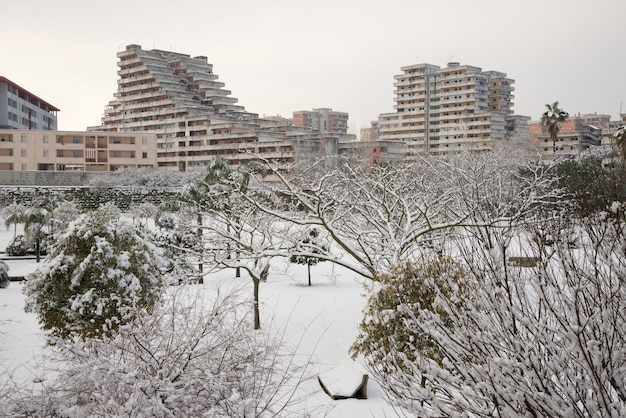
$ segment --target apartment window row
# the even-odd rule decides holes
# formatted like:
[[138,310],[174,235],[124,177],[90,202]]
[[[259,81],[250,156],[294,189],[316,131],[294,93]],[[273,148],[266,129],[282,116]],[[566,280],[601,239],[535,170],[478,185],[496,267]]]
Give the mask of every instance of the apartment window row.
[[27,113],[30,111],[30,115],[34,117],[37,117],[37,111],[33,109],[32,109],[27,106],[23,104],[21,107],[22,112]]
[[[114,158],[121,158],[123,157],[122,152],[123,151],[113,151],[111,157]],[[131,150],[128,157],[131,158],[135,158],[135,152]],[[146,157],[143,158],[147,158],[147,155]]]
[[8,105],[16,109],[18,108],[17,101],[9,97],[8,100]]
[[21,120],[22,125],[30,127],[28,128],[31,129],[37,129],[37,123],[35,122],[30,121],[28,118],[24,118],[24,116]]
[[17,114],[11,113],[13,112],[8,112],[8,119],[13,121],[16,122],[18,121],[18,117]]

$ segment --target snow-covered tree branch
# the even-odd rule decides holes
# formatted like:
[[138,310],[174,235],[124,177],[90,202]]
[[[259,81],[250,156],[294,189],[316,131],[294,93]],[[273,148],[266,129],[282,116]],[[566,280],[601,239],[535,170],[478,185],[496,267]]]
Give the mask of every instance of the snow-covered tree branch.
[[274,173],[279,180],[277,184],[263,184],[264,196],[271,194],[275,199],[260,198],[254,193],[245,194],[246,200],[265,213],[279,220],[302,225],[314,225],[325,231],[340,251],[318,258],[332,261],[371,279],[380,273],[390,272],[399,262],[416,259],[425,252],[442,251],[446,237],[463,228],[485,231],[494,226],[513,223],[527,217],[537,207],[556,200],[558,193],[552,184],[554,179],[546,168],[536,164],[528,164],[524,158],[514,162],[505,150],[486,154],[466,154],[446,160],[417,155],[412,163],[366,168],[362,165],[353,165],[348,161],[331,170],[321,161],[306,167],[295,167],[290,174]]
[[[413,350],[414,357],[408,357],[397,340],[387,345],[388,351],[382,360],[362,350],[373,373],[380,381],[390,399],[412,413],[421,416],[539,416],[562,417],[623,416],[626,412],[626,258],[622,224],[606,215],[574,222],[579,235],[578,244],[573,246],[569,234],[563,234],[562,223],[555,223],[550,246],[534,240],[535,234],[518,231],[519,245],[510,245],[510,238],[498,238],[493,242],[508,243],[489,249],[474,237],[457,241],[466,273],[429,275],[418,269],[414,280],[423,281],[434,295],[428,304],[399,301],[386,316],[403,315],[403,338],[424,339],[431,342],[434,351]],[[510,265],[507,261],[510,252],[531,261],[526,266]]]

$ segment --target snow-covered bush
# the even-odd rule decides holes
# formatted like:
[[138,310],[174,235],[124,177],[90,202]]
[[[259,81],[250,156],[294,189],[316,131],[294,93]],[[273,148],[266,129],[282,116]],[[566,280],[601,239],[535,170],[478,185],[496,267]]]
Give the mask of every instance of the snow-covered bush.
[[25,235],[17,235],[10,240],[7,246],[5,251],[8,256],[24,256],[27,252],[29,250],[29,246],[26,239]]
[[[50,405],[56,405],[51,416],[78,417],[201,417],[235,417],[308,416],[301,406],[290,405],[303,399],[295,396],[307,370],[308,359],[297,360],[276,337],[265,331],[251,332],[249,309],[244,307],[250,302],[235,292],[219,293],[217,297],[204,296],[202,288],[186,287],[171,288],[151,314],[141,314],[111,338],[68,341],[60,339],[54,347],[56,355],[47,362],[58,366],[58,377],[44,382],[46,413],[51,414]],[[18,401],[13,408],[38,407],[39,403]]]
[[308,285],[311,286],[311,266],[315,265],[324,260],[319,258],[319,256],[328,254],[329,246],[328,241],[321,238],[319,228],[315,227],[311,227],[303,238],[296,243],[293,253],[289,259],[291,263],[307,265],[308,279]]
[[26,310],[37,314],[42,328],[53,336],[64,338],[111,335],[122,325],[131,321],[142,309],[151,310],[161,293],[162,284],[161,271],[161,257],[157,248],[131,225],[113,217],[109,206],[80,217],[62,234],[58,236],[57,241],[49,251],[47,259],[39,269],[27,278],[24,288],[26,296]]
[[9,283],[8,266],[4,261],[0,260],[0,288],[4,288],[8,287]]
[[157,227],[152,233],[155,244],[161,248],[165,264],[163,270],[165,273],[165,279],[168,284],[179,284],[185,282],[194,281],[198,280],[198,255],[200,252],[200,243],[196,231],[192,229],[187,225],[182,225],[178,215],[167,213],[160,216],[156,224]]
[[443,326],[454,327],[445,311],[437,305],[440,298],[450,299],[459,296],[467,273],[460,265],[448,257],[434,257],[415,263],[406,263],[395,268],[391,274],[380,275],[369,286],[370,295],[365,310],[365,315],[359,327],[359,334],[351,349],[352,357],[363,356],[370,362],[378,365],[373,374],[392,375],[398,368],[404,373],[412,374],[412,365],[419,356],[442,364],[443,356],[436,343],[426,332],[422,332],[411,327],[411,321],[420,309],[427,309],[440,316]]

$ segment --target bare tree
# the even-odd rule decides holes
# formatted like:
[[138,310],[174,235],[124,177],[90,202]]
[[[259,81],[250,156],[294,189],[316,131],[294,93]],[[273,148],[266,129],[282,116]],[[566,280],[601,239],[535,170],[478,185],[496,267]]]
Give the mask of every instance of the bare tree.
[[[482,155],[469,153],[449,160],[417,155],[413,163],[384,166],[376,166],[370,169],[348,162],[335,169],[329,170],[322,159],[312,166],[295,168],[290,174],[275,173],[280,183],[263,186],[271,190],[260,197],[251,192],[243,196],[255,207],[277,219],[297,224],[319,226],[341,251],[337,253],[307,255],[339,264],[369,279],[375,278],[377,274],[390,272],[399,262],[418,258],[423,252],[440,252],[445,244],[445,237],[455,233],[461,228],[486,228],[494,225],[511,222],[524,216],[533,208],[547,201],[553,201],[555,191],[548,186],[552,181],[548,171],[525,160],[514,161],[510,149],[506,158],[501,151]],[[268,193],[276,199],[266,199]]]
[[308,372],[309,358],[295,358],[280,336],[269,332],[250,332],[250,311],[242,308],[245,300],[236,289],[207,294],[199,287],[181,286],[169,289],[163,303],[150,314],[139,313],[133,323],[121,329],[115,336],[81,341],[57,340],[46,360],[51,373],[46,373],[42,393],[14,392],[4,391],[5,399],[0,411],[8,416],[71,416],[191,417],[196,416],[227,417],[305,417],[299,386]]
[[[549,245],[535,240],[533,231],[517,230],[520,246],[510,245],[511,238],[495,230],[494,249],[486,251],[484,243],[474,237],[456,240],[467,274],[457,275],[440,274],[436,277],[420,276],[435,294],[430,304],[414,305],[401,303],[393,310],[404,314],[405,335],[427,339],[435,349],[431,353],[415,350],[413,359],[397,351],[388,353],[386,360],[367,363],[390,399],[411,413],[420,416],[479,416],[483,417],[528,416],[572,417],[623,416],[626,412],[626,315],[626,282],[624,276],[626,261],[623,224],[607,215],[574,222],[580,238],[575,246],[559,221],[552,225],[553,242]],[[513,249],[528,260],[529,264],[512,266],[503,255]]]
[[[206,271],[201,271],[200,274],[226,269],[234,269],[239,277],[239,270],[245,270],[253,282],[254,328],[260,329],[259,298],[260,283],[266,281],[269,273],[271,258],[279,256],[288,256],[289,249],[293,247],[291,240],[294,224],[286,222],[279,222],[251,203],[246,196],[253,193],[249,188],[250,175],[259,173],[259,167],[249,165],[246,170],[233,170],[226,161],[217,160],[209,168],[207,175],[203,181],[189,184],[183,192],[184,199],[193,203],[197,212],[198,224],[197,228],[202,248],[201,255],[201,263],[211,267]],[[263,193],[255,192],[256,198],[260,199]]]

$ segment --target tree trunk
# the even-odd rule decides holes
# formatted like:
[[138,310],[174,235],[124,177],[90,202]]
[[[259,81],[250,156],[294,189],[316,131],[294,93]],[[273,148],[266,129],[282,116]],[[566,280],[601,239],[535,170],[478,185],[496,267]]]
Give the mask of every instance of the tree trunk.
[[[238,265],[238,267],[236,267],[235,277],[237,278],[241,277],[241,269]],[[239,257],[240,255],[239,251],[237,251],[236,256],[236,261],[239,262]]]
[[311,264],[307,263],[308,273],[308,286],[311,286]]
[[254,289],[253,305],[254,311],[254,329],[256,330],[260,329],[261,325],[260,326],[259,303],[259,291],[260,279],[253,276],[252,281],[253,279]]
[[197,234],[199,245],[199,252],[198,277],[198,283],[203,285],[203,263],[202,259],[203,255],[203,242],[202,238],[203,234],[202,228],[203,220],[202,216],[199,212],[197,216],[197,221],[198,225]]
[[38,264],[40,261],[40,239],[37,239],[35,243],[36,261]]

